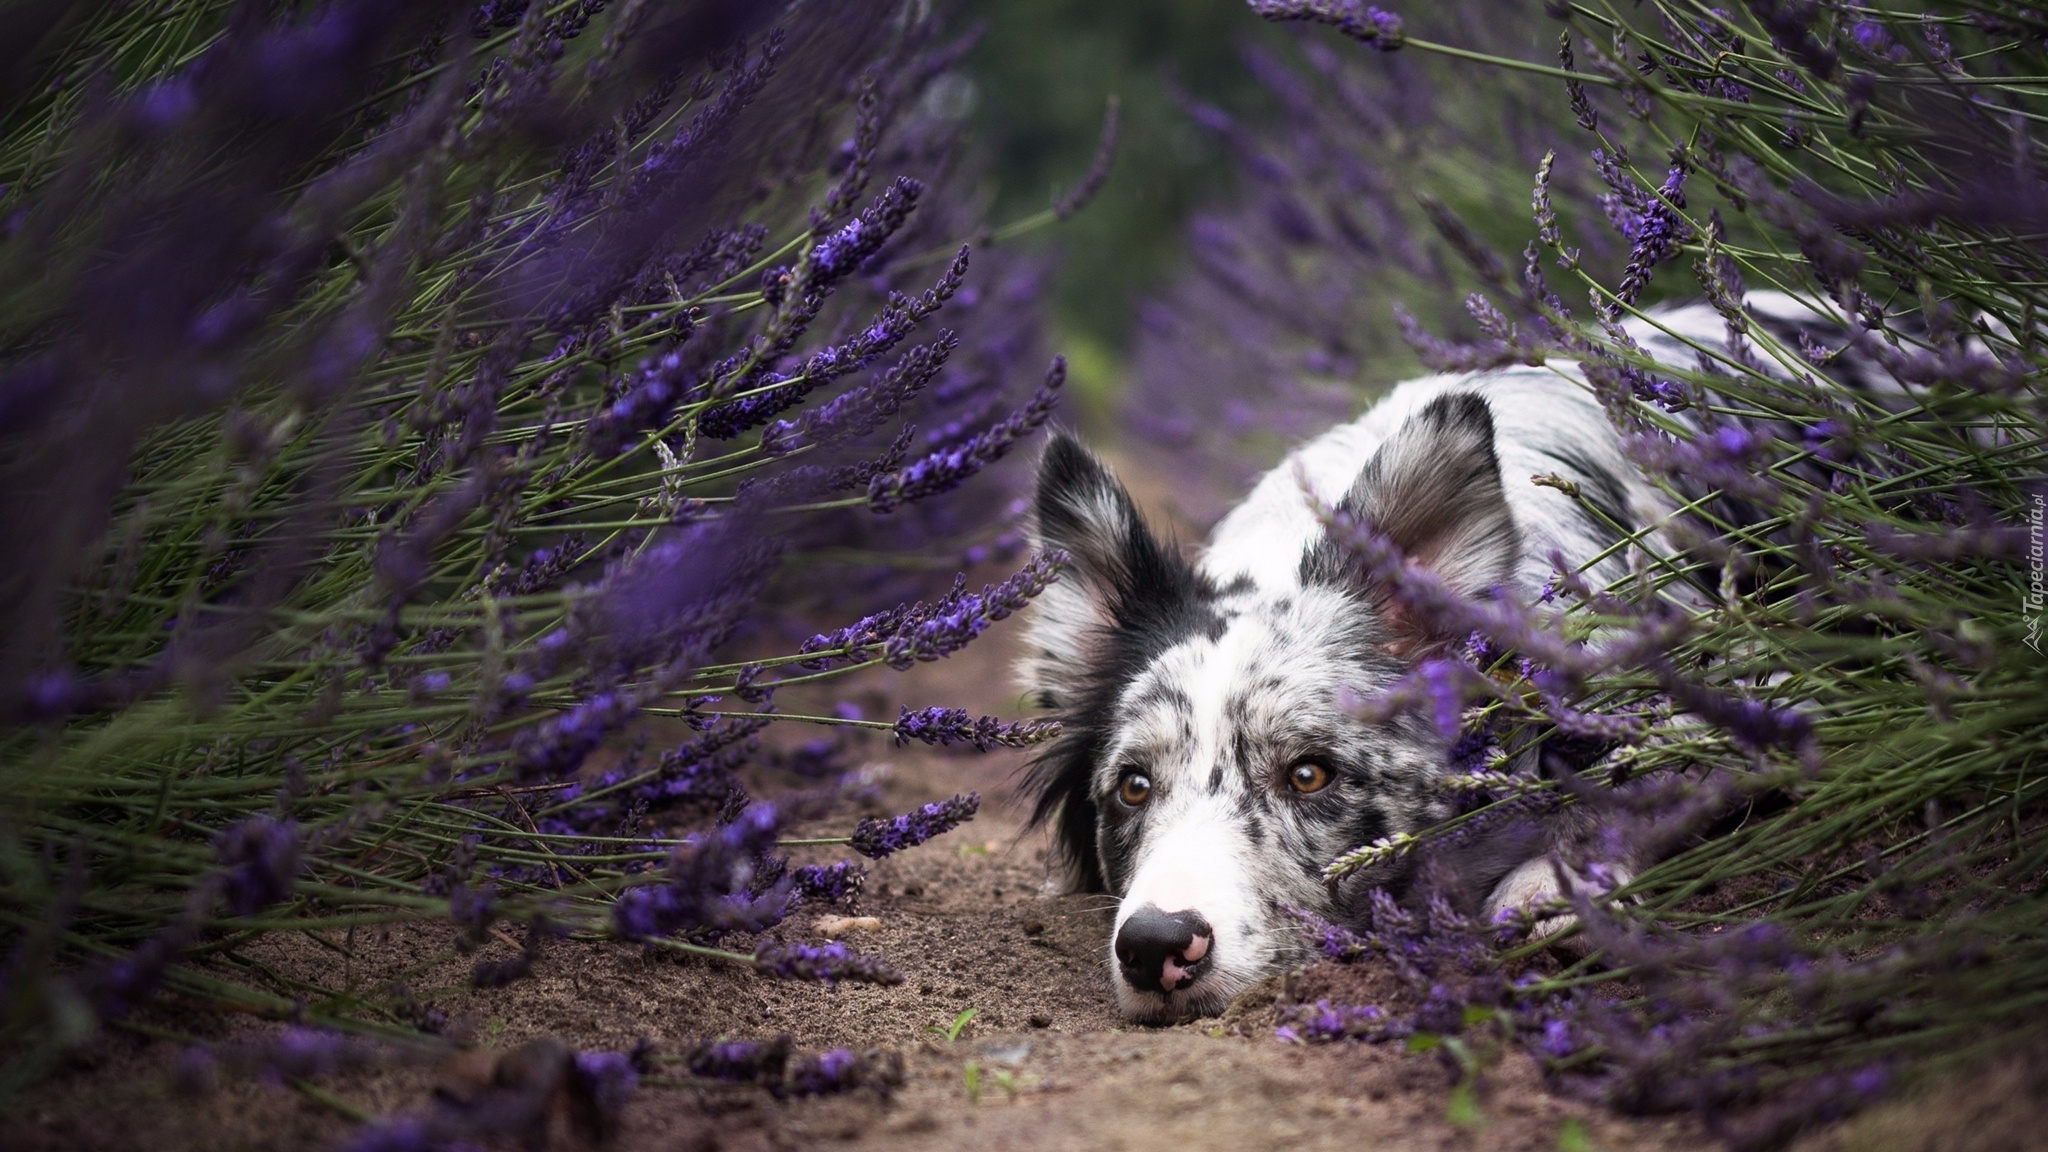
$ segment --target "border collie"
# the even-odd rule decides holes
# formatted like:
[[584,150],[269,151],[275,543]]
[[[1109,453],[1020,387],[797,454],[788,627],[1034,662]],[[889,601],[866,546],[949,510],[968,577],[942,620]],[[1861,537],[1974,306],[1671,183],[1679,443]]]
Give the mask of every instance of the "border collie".
[[[1392,684],[1427,654],[1461,638],[1431,636],[1345,566],[1309,503],[1347,507],[1466,594],[1504,586],[1532,602],[1553,574],[1553,549],[1575,565],[1613,550],[1585,573],[1595,588],[1625,576],[1631,561],[1614,526],[1643,529],[1646,546],[1664,551],[1661,529],[1673,506],[1624,456],[1616,432],[1571,364],[1423,378],[1399,385],[1360,418],[1299,447],[1218,524],[1197,563],[1153,535],[1118,479],[1072,437],[1055,436],[1041,459],[1035,505],[1041,545],[1069,552],[1073,568],[1033,606],[1020,678],[1033,699],[1062,716],[1065,733],[1031,768],[1038,820],[1050,824],[1072,888],[1119,897],[1108,964],[1119,1008],[1132,1020],[1163,1021],[1220,1012],[1236,994],[1302,955],[1303,938],[1289,905],[1341,922],[1360,920],[1368,884],[1326,887],[1320,869],[1337,855],[1385,835],[1418,831],[1450,814],[1435,781],[1445,772],[1446,743],[1426,717],[1399,716],[1378,725],[1358,718],[1354,701]],[[1526,828],[1511,842],[1472,844],[1450,868],[1467,908],[1489,914],[1559,896],[1546,842],[1531,844]],[[1665,362],[1689,362],[1694,352],[1659,328],[1706,347],[1724,338],[1720,315],[1699,304],[1629,325],[1632,338]],[[1813,331],[1819,317],[1788,299],[1749,302],[1761,319]],[[1547,473],[1574,482],[1597,516],[1560,490],[1529,481]]]

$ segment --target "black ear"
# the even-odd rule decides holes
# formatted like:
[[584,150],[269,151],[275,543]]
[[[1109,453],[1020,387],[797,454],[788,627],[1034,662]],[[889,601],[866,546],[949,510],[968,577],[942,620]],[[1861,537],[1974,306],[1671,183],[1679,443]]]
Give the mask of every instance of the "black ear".
[[1095,763],[1108,733],[1110,705],[1122,680],[1136,673],[1159,638],[1173,634],[1204,599],[1200,579],[1175,549],[1150,532],[1125,488],[1100,461],[1066,433],[1054,434],[1040,461],[1035,509],[1039,547],[1068,552],[1070,565],[1034,602],[1028,614],[1020,681],[1036,703],[1059,713],[1064,734],[1032,764],[1027,786],[1037,794],[1032,823],[1051,824],[1073,888],[1097,891],[1103,886],[1096,846],[1096,811],[1091,792]]
[[[1483,398],[1473,393],[1451,393],[1433,399],[1381,444],[1338,506],[1382,533],[1411,560],[1438,573],[1453,589],[1475,596],[1513,579],[1519,556],[1518,539],[1500,475],[1491,410]],[[1385,589],[1366,579],[1335,545],[1326,540],[1304,558],[1303,579],[1352,587],[1364,593],[1379,609],[1390,647],[1397,655],[1414,656],[1447,639],[1430,621],[1411,618]]]
[[1077,704],[1076,689],[1102,675],[1106,651],[1118,630],[1139,627],[1195,597],[1197,578],[1175,549],[1159,541],[1149,530],[1125,488],[1102,463],[1069,434],[1056,433],[1043,454],[1037,478],[1036,513],[1039,547],[1067,551],[1071,567],[1035,601],[1026,637],[1029,654],[1019,667],[1024,686],[1040,706],[1065,710]]

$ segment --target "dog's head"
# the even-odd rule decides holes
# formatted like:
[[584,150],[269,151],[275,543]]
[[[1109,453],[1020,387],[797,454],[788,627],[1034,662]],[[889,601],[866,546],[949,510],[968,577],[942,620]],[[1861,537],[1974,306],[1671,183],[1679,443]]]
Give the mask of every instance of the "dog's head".
[[[1077,442],[1062,435],[1045,452],[1038,477],[1037,516],[1042,543],[1069,552],[1074,568],[1035,605],[1022,679],[1039,703],[1061,714],[1065,735],[1032,766],[1038,819],[1051,824],[1073,887],[1120,896],[1109,961],[1118,1004],[1134,1020],[1167,1020],[1220,1011],[1232,997],[1294,957],[1302,939],[1288,905],[1343,920],[1350,912],[1320,879],[1320,868],[1348,848],[1431,823],[1445,812],[1433,783],[1443,765],[1444,742],[1427,719],[1405,714],[1377,724],[1361,720],[1351,702],[1384,687],[1455,638],[1434,634],[1367,579],[1318,530],[1302,540],[1292,579],[1279,582],[1197,569],[1149,530],[1122,484]],[[1476,592],[1511,579],[1517,548],[1495,457],[1490,412],[1477,396],[1458,394],[1433,401],[1379,446],[1342,503],[1461,590]]]

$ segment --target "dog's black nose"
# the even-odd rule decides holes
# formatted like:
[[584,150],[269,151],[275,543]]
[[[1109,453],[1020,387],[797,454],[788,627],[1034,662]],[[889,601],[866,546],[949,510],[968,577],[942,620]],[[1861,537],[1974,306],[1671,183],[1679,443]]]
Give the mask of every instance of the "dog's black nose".
[[1124,980],[1139,991],[1170,993],[1189,986],[1208,968],[1213,958],[1213,930],[1204,917],[1194,910],[1168,913],[1149,903],[1132,914],[1117,932],[1114,949]]

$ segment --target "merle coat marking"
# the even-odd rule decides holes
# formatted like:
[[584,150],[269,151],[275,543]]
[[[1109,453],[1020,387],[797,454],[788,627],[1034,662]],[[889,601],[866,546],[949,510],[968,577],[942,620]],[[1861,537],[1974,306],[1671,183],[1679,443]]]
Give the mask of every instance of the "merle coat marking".
[[[1602,409],[1568,365],[1427,378],[1401,384],[1363,416],[1298,448],[1218,524],[1197,563],[1153,537],[1119,481],[1072,438],[1055,437],[1041,461],[1036,506],[1042,544],[1070,552],[1074,567],[1033,609],[1021,679],[1038,702],[1063,717],[1066,733],[1033,767],[1038,819],[1051,824],[1073,887],[1121,897],[1108,966],[1120,1007],[1132,1019],[1161,1020],[1214,1011],[1298,953],[1301,937],[1282,906],[1305,907],[1342,922],[1373,883],[1401,884],[1396,865],[1335,897],[1318,876],[1329,859],[1379,836],[1421,829],[1449,814],[1433,782],[1444,771],[1444,743],[1426,718],[1408,716],[1371,726],[1344,704],[1386,685],[1450,641],[1401,616],[1325,539],[1302,489],[1365,515],[1405,551],[1469,594],[1503,586],[1530,601],[1552,574],[1553,549],[1577,565],[1610,550],[1624,527],[1646,526],[1654,549],[1671,505],[1629,464]],[[1520,839],[1472,845],[1451,869],[1469,906],[1486,913],[1555,894],[1547,844]],[[1708,308],[1667,313],[1660,322],[1702,344],[1719,344],[1722,321]],[[1653,328],[1637,324],[1631,334],[1653,353],[1688,363],[1692,352]],[[1620,548],[1587,571],[1596,588],[1626,575],[1631,558]],[[1600,514],[1529,477],[1553,473],[1577,483]]]

